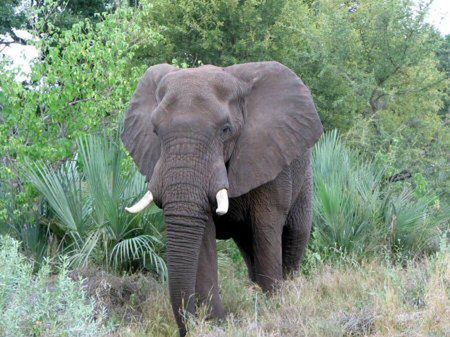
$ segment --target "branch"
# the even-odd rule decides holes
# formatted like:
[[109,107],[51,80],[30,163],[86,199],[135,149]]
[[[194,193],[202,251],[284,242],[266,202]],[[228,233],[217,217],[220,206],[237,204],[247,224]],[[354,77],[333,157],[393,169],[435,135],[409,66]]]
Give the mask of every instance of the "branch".
[[91,101],[96,101],[96,99],[94,98],[86,98],[84,99],[79,99],[72,101],[68,103],[69,106],[73,106],[79,103]]
[[[1,44],[5,46],[9,46],[14,43],[17,43],[23,45],[27,45],[27,40],[24,39],[20,37],[11,29],[6,35],[4,39],[0,40],[0,44]],[[9,40],[12,39],[12,41]]]
[[24,39],[16,35],[16,34],[12,29],[10,33],[9,33],[14,41],[17,43],[24,45],[27,45],[27,40]]
[[[26,45],[28,44],[27,40],[23,39],[15,33],[14,32],[13,30],[10,30],[5,36],[3,39],[0,39],[0,44],[6,46],[4,47],[8,47],[14,43],[17,43],[22,45]],[[11,40],[12,38],[12,42]]]
[[[78,104],[79,103],[88,102],[93,101],[91,102],[95,102],[99,100],[95,97],[89,97],[91,98],[76,99],[68,103],[69,106],[74,106]],[[103,94],[99,96],[109,97],[112,93],[113,87],[108,87],[106,91],[102,93]]]

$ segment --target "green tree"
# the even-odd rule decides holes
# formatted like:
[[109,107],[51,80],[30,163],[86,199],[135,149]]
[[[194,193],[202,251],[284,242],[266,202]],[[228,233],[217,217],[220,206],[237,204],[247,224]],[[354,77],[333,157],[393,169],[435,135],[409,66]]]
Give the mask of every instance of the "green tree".
[[139,56],[149,64],[164,62],[170,62],[174,59],[180,62],[185,62],[190,66],[197,66],[200,62],[204,64],[229,65],[240,62],[269,60],[271,56],[265,47],[269,29],[277,20],[285,0],[253,0],[245,1],[233,0],[229,1],[215,0],[211,1],[201,0],[184,0],[178,1],[158,0],[147,1],[152,7],[146,18],[145,24],[152,27],[163,37],[158,45],[145,44],[144,37]]
[[[74,152],[74,141],[78,136],[103,130],[117,129],[118,121],[128,102],[146,65],[132,66],[132,62],[137,46],[134,42],[141,33],[139,25],[129,25],[134,19],[138,20],[140,13],[129,8],[122,8],[112,14],[106,14],[99,23],[94,23],[87,19],[74,25],[70,30],[61,31],[56,29],[52,34],[42,34],[37,46],[40,50],[46,50],[45,59],[35,62],[29,81],[22,83],[16,82],[16,72],[6,66],[6,61],[0,68],[0,158],[4,164],[0,168],[0,184],[11,184],[22,191],[26,190],[27,185],[23,185],[22,165],[28,161],[45,160],[57,166]],[[23,205],[30,195],[18,193],[18,203]],[[36,33],[46,24],[45,20],[41,20],[35,25]],[[147,31],[147,40],[152,36],[155,40],[158,35]]]
[[15,42],[25,42],[13,32],[13,28],[20,28],[25,24],[26,20],[26,16],[23,10],[18,10],[19,5],[23,2],[20,0],[3,0],[0,4],[0,34],[8,34],[12,37]]
[[[114,10],[116,6],[114,6],[115,3],[120,4],[120,2],[114,2],[111,0],[95,0],[91,1],[83,0],[57,0],[53,1],[45,0],[3,0],[0,4],[0,34],[7,34],[6,38],[0,42],[4,44],[9,44],[8,39],[12,39],[15,43],[27,44],[27,41],[23,39],[15,33],[15,29],[21,29],[32,30],[34,22],[38,19],[45,21],[45,30],[47,31],[53,26],[63,29],[67,29],[71,28],[73,24],[82,21],[86,18],[96,21],[101,17],[96,14],[104,13],[109,10]],[[56,6],[49,6],[49,4],[56,4]],[[49,7],[52,11],[46,11]]]
[[403,0],[342,2],[335,0],[315,1],[310,8],[295,1],[287,1],[279,20],[272,31],[274,56],[295,70],[305,80],[312,90],[326,127],[337,127],[343,130],[348,130],[358,118],[374,118],[374,127],[378,126],[375,119],[378,112],[387,109],[414,94],[415,100],[432,105],[430,110],[434,113],[436,106],[440,105],[442,95],[441,90],[446,77],[437,68],[435,52],[439,49],[439,41],[424,21],[427,7],[415,9],[413,1]]

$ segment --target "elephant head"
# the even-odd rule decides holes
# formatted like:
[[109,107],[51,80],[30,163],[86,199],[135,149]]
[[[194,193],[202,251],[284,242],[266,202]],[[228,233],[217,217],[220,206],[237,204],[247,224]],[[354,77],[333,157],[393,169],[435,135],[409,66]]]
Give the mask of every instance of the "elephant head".
[[238,197],[273,179],[307,148],[312,147],[322,133],[322,126],[309,90],[291,70],[277,62],[262,62],[238,65],[222,68],[209,65],[191,69],[179,69],[167,64],[156,65],[149,68],[141,80],[127,111],[122,139],[142,174],[148,178],[149,192],[134,206],[127,210],[134,212],[140,211],[153,200],[164,210],[167,229],[167,253],[170,296],[176,320],[182,330],[183,324],[180,309],[195,312],[192,296],[195,290],[198,255],[205,227],[212,218],[212,212],[216,211],[220,215],[228,211],[228,197]]

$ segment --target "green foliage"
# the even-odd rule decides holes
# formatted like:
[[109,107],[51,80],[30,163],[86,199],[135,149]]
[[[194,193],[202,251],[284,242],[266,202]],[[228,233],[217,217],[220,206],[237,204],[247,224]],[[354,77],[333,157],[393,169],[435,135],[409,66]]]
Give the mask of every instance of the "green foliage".
[[51,27],[57,27],[60,29],[69,29],[75,24],[87,18],[95,22],[100,18],[99,14],[113,9],[121,2],[106,0],[72,0],[68,1],[64,0],[41,0],[35,1],[31,0],[3,0],[0,4],[0,34],[9,34],[15,42],[27,44],[27,41],[21,39],[15,34],[14,30],[23,28],[30,29],[37,19],[45,25],[43,31],[47,33]]
[[70,29],[75,24],[87,18],[94,21],[98,21],[100,17],[98,14],[104,13],[113,8],[113,1],[109,0],[78,0],[62,1],[60,0],[56,2],[60,8],[58,12],[51,16],[51,24],[61,29]]
[[33,267],[19,251],[19,243],[7,236],[0,236],[0,302],[0,335],[21,337],[32,336],[78,336],[100,336],[106,334],[107,330],[103,326],[103,312],[96,312],[95,303],[87,298],[82,288],[82,284],[69,279],[67,265],[64,260],[57,276],[52,275],[49,265],[45,263],[36,275],[33,275]]
[[0,4],[0,34],[3,34],[11,32],[12,28],[19,28],[25,23],[26,17],[23,11],[17,9],[22,1],[18,0],[3,0]]
[[125,206],[133,202],[145,192],[146,184],[143,177],[134,169],[129,172],[123,169],[125,154],[117,144],[104,138],[89,136],[78,139],[79,160],[68,161],[55,172],[47,165],[39,162],[32,165],[27,170],[30,181],[44,196],[55,215],[54,219],[49,217],[49,229],[59,237],[65,250],[69,255],[74,266],[84,266],[90,263],[100,264],[107,269],[112,268],[116,270],[133,270],[147,268],[158,273],[162,278],[166,278],[166,265],[161,257],[162,251],[161,231],[163,230],[159,212],[156,207],[142,215],[131,215],[124,210]]
[[[9,164],[0,168],[0,177],[2,181],[21,178],[19,169],[22,163],[43,159],[53,162],[69,157],[73,150],[74,140],[81,135],[99,130],[117,128],[118,117],[124,110],[145,66],[135,67],[130,66],[136,47],[133,41],[140,28],[129,24],[137,14],[130,9],[124,8],[105,16],[102,22],[95,24],[88,20],[77,23],[70,30],[60,31],[55,27],[51,34],[43,34],[36,46],[45,53],[44,61],[35,63],[31,76],[31,83],[26,85],[15,82],[15,74],[6,67],[0,67],[0,86],[2,90],[1,102],[2,108],[0,121],[0,152],[2,157]],[[40,31],[45,22],[41,21],[36,24],[36,34]]]
[[143,40],[139,56],[150,64],[165,62],[170,62],[174,59],[183,61],[192,66],[202,64],[229,65],[240,62],[260,60],[270,60],[271,56],[266,49],[266,41],[269,29],[277,19],[285,1],[275,0],[263,1],[259,0],[243,1],[234,0],[230,1],[212,0],[214,1],[198,0],[191,1],[183,0],[175,2],[166,0],[150,0],[142,3],[148,3],[153,7],[145,16],[145,22],[161,35],[160,43],[154,45]]
[[412,255],[419,255],[423,252],[428,253],[438,250],[438,238],[442,236],[442,232],[448,231],[448,220],[450,217],[449,209],[438,209],[438,204],[435,204],[434,199],[426,196],[419,197],[415,197],[410,190],[405,189],[396,195],[388,195],[385,206],[383,210],[385,219],[384,226],[389,231],[388,235],[391,250],[405,254]]
[[[101,130],[111,133],[118,127],[117,121],[125,109],[145,66],[132,66],[132,61],[136,47],[135,40],[142,32],[139,26],[129,24],[140,14],[129,8],[120,8],[113,14],[105,14],[100,22],[96,24],[88,20],[77,23],[70,30],[62,31],[43,20],[38,21],[35,25],[35,33],[42,37],[36,44],[45,56],[42,60],[35,62],[29,83],[18,83],[15,78],[16,74],[4,64],[0,67],[0,158],[6,165],[0,165],[0,180],[18,190],[14,194],[20,213],[25,212],[29,207],[30,198],[34,196],[34,191],[25,183],[21,167],[26,163],[44,159],[54,166],[72,156],[76,137]],[[51,3],[42,10],[51,11],[55,3]],[[0,210],[6,207],[0,199]],[[48,33],[40,33],[46,25]],[[147,30],[147,41],[150,41],[150,34]]]
[[[278,59],[295,70],[311,88],[326,128],[338,128],[345,131],[359,118],[372,118],[378,111],[387,109],[391,111],[395,109],[397,114],[421,113],[423,108],[428,113],[436,113],[439,108],[443,83],[445,76],[438,70],[434,53],[438,50],[441,42],[425,24],[424,19],[427,8],[423,6],[416,7],[414,2],[401,0],[352,2],[345,4],[338,0],[315,1],[310,8],[295,1],[288,1],[285,6],[278,22],[274,25],[273,36],[274,57]],[[415,105],[415,109],[407,109],[399,110],[390,105],[401,105],[409,101],[408,106]]]
[[314,229],[311,247],[315,253],[327,255],[345,255],[349,254],[362,257],[385,250],[401,256],[417,256],[436,250],[441,231],[447,229],[449,214],[447,209],[436,209],[433,198],[423,196],[417,197],[407,188],[397,192],[390,190],[390,186],[383,180],[383,171],[376,162],[362,160],[357,153],[344,145],[336,130],[325,134],[315,147],[313,165],[315,176],[314,213]]

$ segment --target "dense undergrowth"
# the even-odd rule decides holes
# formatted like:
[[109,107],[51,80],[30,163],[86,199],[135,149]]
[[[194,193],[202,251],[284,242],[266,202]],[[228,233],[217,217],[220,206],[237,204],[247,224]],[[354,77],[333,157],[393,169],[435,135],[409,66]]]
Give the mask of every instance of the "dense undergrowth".
[[72,161],[68,161],[55,172],[48,165],[37,163],[28,168],[28,176],[32,184],[41,192],[48,202],[49,210],[54,213],[48,216],[50,230],[61,247],[60,251],[69,254],[73,267],[81,267],[91,264],[102,265],[105,269],[126,270],[131,271],[146,268],[159,274],[163,279],[167,275],[166,268],[162,255],[162,231],[164,227],[160,210],[155,207],[148,213],[135,215],[126,212],[124,206],[132,203],[146,191],[145,178],[136,170],[124,170],[125,155],[116,142],[105,138],[88,136],[78,140],[79,154]]
[[[146,188],[143,177],[136,170],[125,163],[125,153],[117,144],[117,139],[88,136],[77,141],[79,150],[72,159],[55,171],[45,164],[38,162],[27,168],[27,175],[30,181],[44,197],[45,218],[48,234],[60,252],[69,256],[72,267],[96,265],[108,270],[122,271],[152,270],[164,279],[167,275],[164,260],[164,221],[162,212],[154,206],[140,215],[127,214],[124,208],[142,195]],[[325,134],[315,147],[313,166],[315,174],[314,209],[314,226],[310,249],[317,261],[335,260],[349,255],[358,260],[381,253],[389,254],[394,259],[417,258],[436,251],[440,237],[448,230],[449,210],[435,204],[433,198],[425,196],[417,197],[409,187],[398,190],[383,178],[383,167],[376,162],[361,159],[356,152],[344,145],[336,130]],[[35,251],[43,252],[52,248],[41,239],[34,247],[28,247],[30,254]],[[237,251],[230,253],[236,262],[241,258]],[[225,243],[218,247],[233,249],[229,244]],[[6,232],[14,232],[15,226],[9,230],[5,228]]]
[[[343,259],[338,263],[315,263],[307,275],[302,275],[287,281],[273,294],[268,296],[250,282],[239,266],[225,253],[220,253],[219,272],[221,295],[228,315],[224,322],[206,320],[206,307],[199,308],[197,318],[190,318],[188,324],[190,328],[188,336],[228,337],[322,336],[443,336],[449,333],[450,325],[447,318],[450,312],[450,301],[448,295],[450,288],[450,251],[443,238],[438,252],[420,260],[411,260],[404,265],[392,263],[389,258],[379,257],[358,262],[350,258]],[[166,287],[141,274],[131,277],[108,274],[98,270],[82,271],[70,275],[63,263],[58,276],[49,274],[48,266],[44,266],[35,277],[32,273],[32,267],[18,251],[18,242],[2,237],[0,247],[0,254],[3,258],[0,265],[2,288],[0,295],[1,320],[0,336],[51,336],[176,337],[178,333]]]

